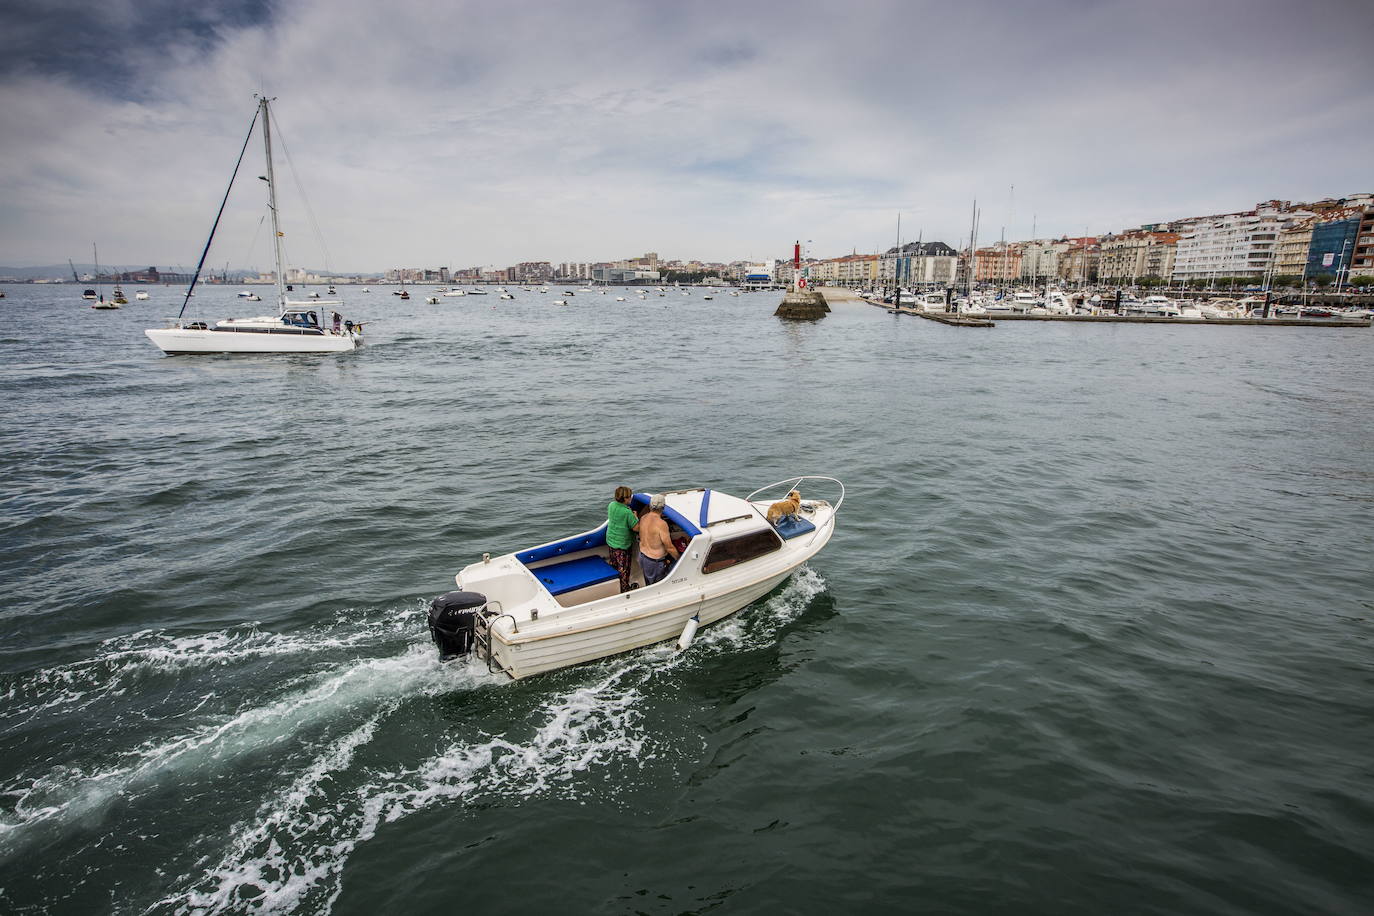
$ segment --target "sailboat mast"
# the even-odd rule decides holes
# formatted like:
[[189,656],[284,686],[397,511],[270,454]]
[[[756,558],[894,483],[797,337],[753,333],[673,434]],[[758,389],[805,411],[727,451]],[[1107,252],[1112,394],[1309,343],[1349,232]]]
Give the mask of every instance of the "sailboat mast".
[[976,199],[974,199],[972,216],[969,248],[968,271],[966,278],[966,296],[971,299],[976,265],[976,246],[978,211]]
[[902,254],[901,227],[901,214],[897,213],[897,240],[896,257],[894,261],[894,310],[901,310],[901,276]]
[[268,99],[262,96],[260,103],[263,122],[263,132],[265,148],[267,179],[269,190],[269,208],[271,215],[276,273],[277,296],[280,314],[284,314],[286,309],[286,299],[281,241],[282,235],[279,226],[277,202],[275,188]]

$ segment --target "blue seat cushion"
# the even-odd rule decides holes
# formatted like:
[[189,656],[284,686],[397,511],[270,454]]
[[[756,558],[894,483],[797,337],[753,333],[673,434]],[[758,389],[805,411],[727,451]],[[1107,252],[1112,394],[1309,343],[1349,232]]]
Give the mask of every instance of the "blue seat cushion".
[[597,556],[589,556],[531,570],[554,596],[613,579],[618,578],[618,573],[607,561]]
[[808,532],[815,531],[815,524],[799,516],[790,515],[780,518],[775,526],[775,530],[783,539],[787,540]]

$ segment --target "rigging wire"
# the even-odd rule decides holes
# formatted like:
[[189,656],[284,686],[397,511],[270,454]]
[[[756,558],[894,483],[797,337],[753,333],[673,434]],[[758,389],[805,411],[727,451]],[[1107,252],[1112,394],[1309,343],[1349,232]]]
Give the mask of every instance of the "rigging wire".
[[179,325],[198,280],[208,254],[233,186],[240,168],[259,115],[259,110],[255,110],[254,116],[251,122],[228,186],[226,190],[205,246],[177,317],[177,321]]
[[267,217],[265,212],[260,218],[255,229],[255,232],[243,258],[240,263],[246,267],[253,259],[253,255],[259,238]]
[[279,114],[277,120],[277,138],[281,147],[294,183],[303,203],[316,239],[320,246],[325,262],[325,273],[332,276],[331,260],[326,242],[312,206],[301,182],[298,171],[295,167],[281,125],[281,119]]

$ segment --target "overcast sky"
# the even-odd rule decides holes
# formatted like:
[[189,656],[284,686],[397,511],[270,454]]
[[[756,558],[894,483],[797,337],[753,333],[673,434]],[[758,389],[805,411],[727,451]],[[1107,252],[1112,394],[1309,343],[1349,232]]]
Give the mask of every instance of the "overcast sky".
[[[613,260],[656,250],[662,257],[725,260],[786,256],[798,237],[819,257],[892,246],[899,212],[904,240],[967,238],[973,198],[982,208],[981,240],[1119,231],[1145,222],[1244,209],[1265,198],[1312,199],[1374,190],[1374,4],[1365,0],[1043,0],[1017,3],[838,0],[823,2],[532,0],[247,0],[204,5],[167,0],[0,0],[0,264],[18,266],[87,260],[93,240],[107,264],[195,265],[253,115],[255,90],[266,90],[297,177],[278,164],[289,259],[293,265],[359,272],[402,266],[505,265],[523,260]],[[260,142],[256,134],[210,262],[218,267],[269,267]]]

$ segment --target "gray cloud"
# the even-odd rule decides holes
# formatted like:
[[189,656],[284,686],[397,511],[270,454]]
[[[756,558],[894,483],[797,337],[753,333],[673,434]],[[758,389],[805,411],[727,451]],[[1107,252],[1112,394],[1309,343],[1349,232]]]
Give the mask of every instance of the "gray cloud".
[[[651,249],[669,256],[724,258],[775,256],[800,234],[824,254],[889,245],[898,211],[906,231],[953,242],[966,230],[972,197],[984,207],[984,238],[1005,226],[1008,237],[1109,231],[1152,220],[1244,208],[1265,197],[1309,198],[1374,189],[1369,170],[1374,69],[1363,45],[1374,29],[1374,11],[1356,2],[968,3],[452,3],[285,0],[224,5],[188,16],[161,2],[128,2],[89,13],[79,4],[0,8],[0,48],[11,54],[0,74],[0,196],[0,263],[52,263],[98,239],[112,262],[175,264],[194,261],[252,113],[254,91],[274,94],[282,134],[326,237],[334,269],[612,258]],[[265,267],[259,182],[236,193],[212,261]],[[294,263],[324,266],[299,200],[287,199],[288,241]]]

